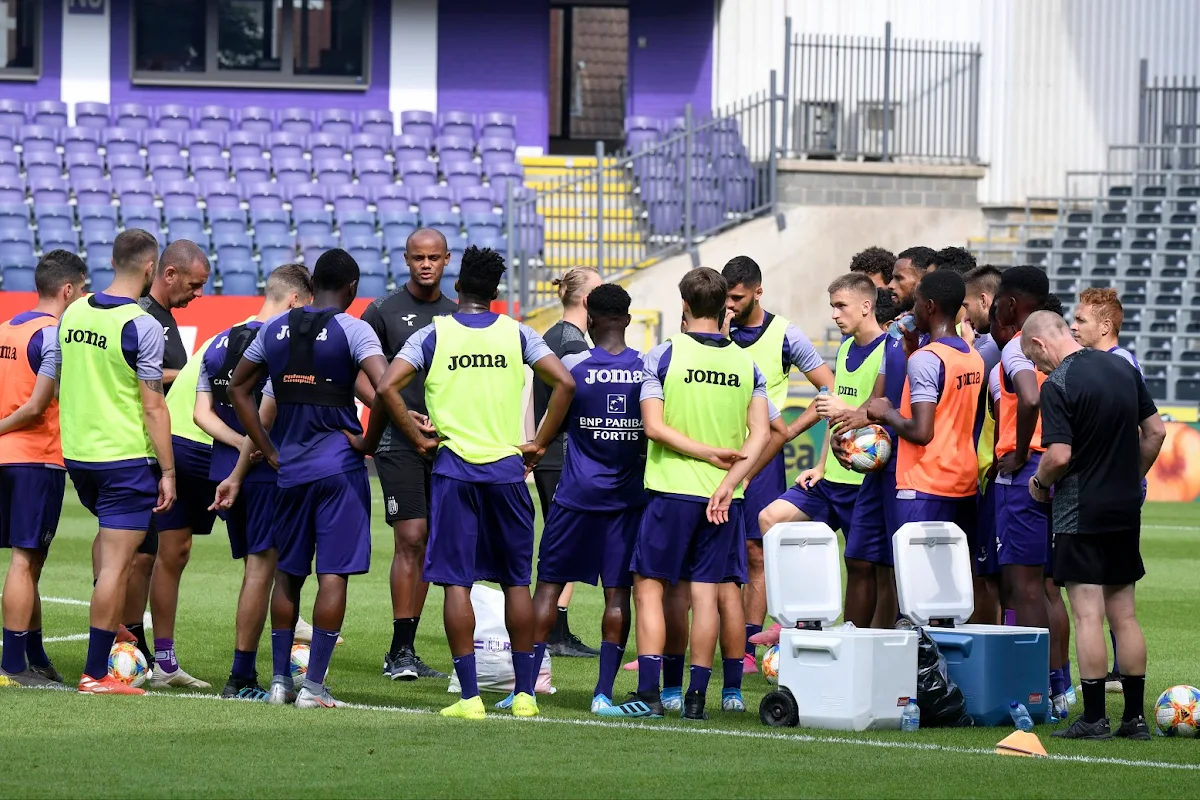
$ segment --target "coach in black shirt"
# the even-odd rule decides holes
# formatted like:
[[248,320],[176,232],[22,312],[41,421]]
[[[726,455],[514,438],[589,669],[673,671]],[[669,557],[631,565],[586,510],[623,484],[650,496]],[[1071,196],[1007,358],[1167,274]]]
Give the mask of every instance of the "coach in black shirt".
[[1116,638],[1125,706],[1117,736],[1138,739],[1151,738],[1143,713],[1146,663],[1145,642],[1135,614],[1134,585],[1145,573],[1140,552],[1141,481],[1156,459],[1165,437],[1165,427],[1143,382],[1129,363],[1114,354],[1086,349],[1077,343],[1060,315],[1044,311],[1031,314],[1022,329],[1022,351],[1048,376],[1041,391],[1042,444],[1047,447],[1028,489],[1037,501],[1053,500],[1053,573],[1056,584],[1065,585],[1075,621],[1077,660],[1083,687],[1084,713],[1072,726],[1053,735],[1064,738],[1109,739],[1112,734],[1105,710],[1106,651],[1103,623],[1106,617]]
[[[448,676],[428,666],[415,654],[415,635],[429,586],[420,580],[428,536],[428,504],[432,461],[419,455],[406,437],[390,422],[373,457],[385,500],[385,517],[394,530],[395,552],[390,574],[393,611],[393,641],[385,658],[384,675],[394,680],[411,680],[421,677],[444,678]],[[368,306],[361,317],[377,334],[390,362],[412,334],[430,324],[434,317],[455,313],[458,304],[441,293],[440,285],[449,257],[447,240],[440,232],[421,228],[410,235],[406,243],[405,260],[411,275],[404,285]],[[422,371],[418,373],[400,394],[420,427],[430,434]]]
[[186,364],[190,355],[181,338],[178,326],[173,316],[173,310],[186,307],[191,301],[200,297],[210,274],[210,267],[207,256],[198,246],[187,240],[175,240],[164,250],[148,295],[139,300],[139,305],[163,327],[165,342],[163,365],[165,389],[169,389],[178,373]]

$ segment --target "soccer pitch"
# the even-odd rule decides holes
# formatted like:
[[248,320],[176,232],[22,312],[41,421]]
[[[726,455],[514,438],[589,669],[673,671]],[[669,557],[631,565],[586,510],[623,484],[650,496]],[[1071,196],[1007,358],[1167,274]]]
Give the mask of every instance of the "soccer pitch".
[[[597,660],[554,659],[555,696],[539,696],[542,718],[518,721],[501,711],[480,722],[442,719],[434,713],[452,701],[444,682],[391,682],[380,675],[392,628],[387,576],[393,547],[376,489],[373,572],[351,580],[343,646],[335,651],[328,681],[335,696],[359,708],[308,711],[215,699],[230,670],[240,564],[232,561],[221,523],[212,537],[196,540],[182,587],[176,641],[183,668],[215,685],[207,696],[155,692],[145,697],[115,698],[0,688],[0,796],[5,797],[383,797],[387,796],[656,797],[1180,797],[1200,776],[1200,741],[1156,738],[1150,742],[1063,742],[1049,738],[1050,726],[1036,729],[1052,757],[1043,760],[994,756],[993,746],[1010,731],[999,728],[853,734],[763,727],[756,707],[769,685],[758,675],[747,676],[744,687],[749,714],[720,713],[720,675],[713,676],[708,722],[688,726],[672,713],[666,720],[624,723],[599,719],[588,714]],[[1176,683],[1200,683],[1194,640],[1200,596],[1200,533],[1193,504],[1149,504],[1145,510],[1142,546],[1148,573],[1137,598],[1149,648],[1147,716],[1158,693]],[[68,488],[63,517],[42,582],[47,651],[70,682],[77,681],[85,655],[91,582],[90,547],[96,525]],[[441,624],[441,592],[433,588],[419,632],[418,650],[430,665],[451,671]],[[601,594],[580,586],[571,607],[571,627],[589,644],[598,644]],[[259,657],[260,679],[269,681],[270,642],[264,635]],[[620,672],[615,695],[635,689],[635,674]],[[309,581],[303,607],[308,618],[316,581]],[[1109,714],[1120,717],[1121,699],[1109,695]],[[489,705],[501,697],[484,694]]]

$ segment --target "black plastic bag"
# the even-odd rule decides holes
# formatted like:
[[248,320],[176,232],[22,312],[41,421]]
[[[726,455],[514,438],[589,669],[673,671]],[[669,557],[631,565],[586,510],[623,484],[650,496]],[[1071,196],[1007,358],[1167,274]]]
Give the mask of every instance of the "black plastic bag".
[[924,629],[917,627],[919,637],[917,689],[917,703],[921,711],[921,727],[964,727],[973,725],[973,719],[966,713],[964,696],[961,690],[950,677],[946,661],[940,653],[934,640]]

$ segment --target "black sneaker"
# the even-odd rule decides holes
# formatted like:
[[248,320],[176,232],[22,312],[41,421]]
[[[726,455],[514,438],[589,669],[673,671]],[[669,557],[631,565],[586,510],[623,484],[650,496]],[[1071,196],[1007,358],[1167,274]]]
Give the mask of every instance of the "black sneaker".
[[1094,723],[1087,723],[1081,715],[1072,725],[1065,729],[1052,732],[1053,737],[1068,739],[1099,740],[1108,740],[1112,738],[1109,720],[1105,717]]
[[1105,679],[1105,692],[1112,694],[1122,694],[1123,688],[1120,673],[1114,670],[1109,672]]
[[706,694],[699,691],[690,691],[685,694],[682,715],[682,720],[699,721],[709,720],[709,718],[704,709],[705,706]]
[[599,650],[587,646],[573,633],[569,633],[554,643],[548,643],[547,650],[552,657],[592,658],[599,655]]
[[259,685],[256,677],[251,680],[237,679],[231,676],[224,687],[220,696],[224,699],[236,699],[257,702],[266,702],[268,698],[268,692]]
[[33,665],[32,663],[27,667],[31,672],[44,678],[49,681],[60,683],[64,683],[64,679],[61,673],[56,669],[52,663],[48,663],[44,666]]
[[1151,739],[1151,733],[1144,716],[1139,716],[1133,719],[1123,722],[1113,735],[1120,738],[1142,741]]
[[666,715],[659,691],[642,693],[634,692],[629,693],[626,702],[606,711],[610,712],[602,714],[604,716],[640,718],[662,718]]
[[449,678],[448,674],[439,671],[425,664],[420,657],[413,652],[411,657],[414,666],[420,678],[435,679],[445,680]]
[[393,680],[399,680],[408,681],[415,680],[420,676],[417,666],[417,659],[414,652],[407,648],[403,648],[396,653],[386,653],[383,670],[383,675]]

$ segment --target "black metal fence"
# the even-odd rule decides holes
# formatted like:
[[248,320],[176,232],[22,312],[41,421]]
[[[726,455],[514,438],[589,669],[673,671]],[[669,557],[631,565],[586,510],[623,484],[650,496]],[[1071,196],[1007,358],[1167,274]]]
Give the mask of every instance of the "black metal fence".
[[886,23],[883,38],[836,35],[794,34],[790,17],[785,27],[784,109],[784,148],[789,154],[824,158],[903,159],[947,163],[978,163],[979,157],[980,48],[978,44],[892,39],[891,22]]
[[[1200,76],[1160,76],[1150,77],[1148,59],[1141,59],[1139,67],[1139,114],[1138,143],[1144,145],[1200,145]],[[1195,149],[1186,147],[1176,151],[1164,150],[1161,156],[1169,159],[1172,155],[1183,160],[1169,161],[1157,161],[1150,166],[1161,169],[1198,169]]]

